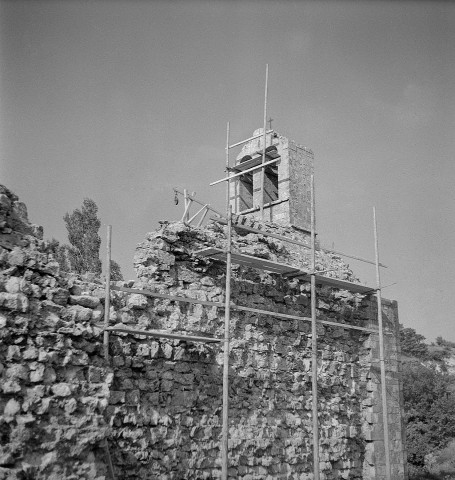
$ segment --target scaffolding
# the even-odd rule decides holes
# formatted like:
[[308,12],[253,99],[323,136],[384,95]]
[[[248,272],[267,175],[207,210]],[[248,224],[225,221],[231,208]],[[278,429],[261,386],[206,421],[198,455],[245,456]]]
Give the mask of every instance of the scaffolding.
[[[226,249],[209,247],[192,253],[200,257],[224,262],[226,266],[225,302],[204,301],[180,295],[176,296],[161,293],[150,290],[129,288],[112,285],[110,279],[112,226],[107,227],[107,261],[104,327],[104,353],[106,361],[109,361],[109,334],[128,334],[193,342],[213,343],[222,345],[223,355],[222,430],[220,449],[221,455],[221,479],[228,480],[229,404],[229,355],[230,337],[229,332],[231,311],[247,312],[284,319],[311,322],[312,408],[313,470],[315,480],[320,480],[319,455],[319,438],[317,384],[317,324],[347,329],[358,330],[379,335],[381,381],[386,473],[386,479],[391,480],[385,362],[384,353],[384,335],[393,334],[384,330],[382,316],[380,267],[387,268],[379,260],[377,223],[375,209],[373,209],[375,250],[375,261],[337,251],[332,249],[320,249],[324,252],[333,253],[374,265],[376,269],[376,287],[367,286],[331,277],[325,276],[326,272],[316,271],[316,251],[314,175],[311,175],[311,215],[310,246],[291,237],[237,223],[233,225],[233,214],[229,196],[231,182],[239,180],[241,176],[260,169],[261,173],[261,201],[260,210],[261,218],[264,219],[264,170],[266,166],[280,162],[280,157],[274,153],[267,157],[266,138],[273,130],[266,131],[268,66],[266,70],[264,109],[264,127],[261,133],[231,145],[229,137],[230,125],[227,123],[226,146],[226,170],[229,175],[210,184],[214,185],[226,181],[226,214],[224,215],[210,205],[196,200],[194,192],[190,194],[186,189],[182,191],[174,188],[176,203],[179,195],[183,196],[184,204],[184,212],[181,221],[189,226],[199,216],[197,226],[201,226],[210,211],[216,216],[210,219],[226,227]],[[129,294],[138,294],[178,302],[196,304],[224,309],[224,336],[220,338],[190,335],[159,330],[143,330],[121,326],[109,326],[109,316],[111,291],[117,291]],[[310,283],[311,293],[311,317],[276,312],[248,307],[235,303],[231,297],[232,264],[245,266],[289,278],[297,278]],[[316,285],[324,285],[362,295],[376,294],[378,315],[378,329],[329,321],[317,318],[316,299]],[[233,228],[277,239],[297,245],[310,251],[311,266],[309,270],[232,251],[232,232]],[[230,166],[229,150],[261,137],[263,138],[262,152],[256,154],[241,166]],[[203,207],[190,217],[190,208],[193,202]],[[109,468],[111,478],[115,479],[111,462]]]

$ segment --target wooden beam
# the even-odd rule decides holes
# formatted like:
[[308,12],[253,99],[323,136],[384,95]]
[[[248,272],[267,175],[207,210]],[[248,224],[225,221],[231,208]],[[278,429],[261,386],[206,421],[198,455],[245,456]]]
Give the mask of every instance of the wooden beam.
[[164,294],[159,293],[147,290],[137,289],[128,288],[124,287],[111,286],[111,290],[120,291],[128,293],[139,294],[152,297],[172,300],[173,301],[189,303],[194,304],[200,304],[210,306],[222,307],[225,305],[221,302],[214,302],[199,300],[187,297],[175,296]]
[[[312,360],[311,364],[312,368],[312,416],[313,450],[313,472],[315,480],[319,480],[320,476],[319,453],[318,405],[317,378],[318,369],[317,362],[317,332],[316,309],[316,276],[313,272],[311,276],[311,302],[312,346]],[[314,176],[311,174],[311,263],[311,271],[315,272],[315,204],[314,181]]]
[[226,253],[227,257],[226,268],[225,299],[224,334],[223,359],[223,380],[222,403],[222,435],[221,444],[222,480],[228,480],[228,471],[229,465],[228,450],[229,428],[229,350],[230,328],[231,271],[231,236],[232,212],[231,207],[228,202],[227,207],[228,226],[227,233],[227,242],[228,248]]
[[213,186],[220,183],[224,181],[229,181],[252,171],[260,169],[268,165],[276,163],[280,161],[281,157],[279,157],[266,162],[265,162],[241,172],[221,179],[216,181],[209,184],[211,186]]
[[113,326],[106,329],[111,332],[125,333],[129,334],[149,336],[152,337],[172,339],[188,341],[196,342],[215,343],[223,343],[225,339],[220,339],[216,338],[188,335],[174,333],[170,333],[157,330],[143,330],[126,327],[119,327]]
[[389,437],[388,403],[387,400],[387,383],[385,364],[384,337],[382,313],[381,284],[379,264],[379,256],[378,239],[376,213],[375,207],[373,207],[374,231],[375,248],[376,268],[377,292],[376,291],[377,301],[377,309],[379,333],[379,357],[380,365],[381,387],[382,410],[383,426],[383,432],[385,452],[385,468],[386,480],[391,480],[390,448]]
[[[260,234],[266,236],[279,239],[283,241],[301,246],[307,249],[311,249],[311,247],[304,243],[286,236],[273,233],[243,225],[239,224],[236,224],[232,226],[236,229],[240,229],[254,233]],[[322,252],[335,254],[370,264],[375,265],[375,262],[358,256],[356,256],[339,251],[331,249],[325,247],[321,247],[320,250]],[[224,217],[219,218],[211,217],[211,220],[221,224],[226,225],[226,221]],[[385,265],[381,263],[378,265],[384,268],[389,268]]]
[[[235,229],[240,229],[254,233],[278,239],[287,242],[301,246],[305,248],[310,249],[311,247],[302,242],[299,241],[286,236],[273,233],[269,232],[243,225],[239,224],[234,224],[233,227]],[[228,224],[224,218],[217,218],[211,217],[211,220],[224,225]]]
[[[269,311],[247,307],[235,305],[231,305],[231,309],[236,310],[249,312],[254,313],[281,318],[287,319],[300,320],[308,322],[312,321],[311,317],[306,317]],[[373,333],[378,333],[377,329],[368,328],[328,321],[326,320],[317,319],[317,322],[328,326],[337,327],[347,329],[351,329]]]
[[[241,145],[246,143],[257,138],[261,137],[264,134],[262,133],[255,135],[246,139],[229,146],[228,148],[230,149]],[[273,133],[273,130],[268,130],[266,133],[268,134]]]
[[[250,159],[241,162],[236,164],[228,169],[231,171],[242,172],[252,167],[260,165],[262,162],[263,154],[258,152],[258,153],[252,155]],[[266,151],[265,156],[271,159],[276,159],[280,157],[276,151]]]
[[106,268],[106,278],[105,301],[104,324],[103,346],[104,352],[104,357],[107,362],[109,359],[109,334],[107,330],[106,330],[109,324],[110,312],[110,292],[111,284],[110,286],[111,270],[111,246],[112,226],[108,224],[107,229],[107,242],[106,259],[107,263]]
[[[111,286],[111,290],[122,291],[126,293],[135,293],[159,298],[168,299],[172,301],[183,302],[195,304],[199,304],[221,308],[225,308],[225,303],[219,302],[213,302],[198,300],[186,297],[174,296],[152,292],[151,291],[121,287]],[[274,317],[307,321],[311,321],[311,318],[265,310],[242,306],[231,303],[230,308],[234,310],[250,312]],[[363,327],[317,319],[319,322],[326,325],[348,329],[364,331],[371,333],[378,333],[379,330]],[[384,333],[389,334],[389,331]]]

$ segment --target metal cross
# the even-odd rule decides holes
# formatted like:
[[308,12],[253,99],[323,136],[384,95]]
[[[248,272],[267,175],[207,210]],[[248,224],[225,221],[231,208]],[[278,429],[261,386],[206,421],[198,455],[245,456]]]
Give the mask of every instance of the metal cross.
[[270,117],[269,118],[268,120],[269,126],[270,131],[272,128],[272,122],[274,119]]

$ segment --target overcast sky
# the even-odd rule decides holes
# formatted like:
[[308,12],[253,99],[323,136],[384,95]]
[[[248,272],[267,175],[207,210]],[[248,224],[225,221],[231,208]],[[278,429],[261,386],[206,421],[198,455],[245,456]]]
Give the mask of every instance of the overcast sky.
[[[196,1],[15,1],[0,2],[0,116],[0,180],[27,204],[31,221],[44,226],[46,237],[67,241],[62,215],[80,206],[85,196],[97,201],[105,238],[105,224],[113,224],[113,256],[121,265],[126,278],[134,278],[132,261],[135,245],[163,219],[176,220],[182,215],[181,205],[174,206],[172,187],[189,188],[203,201],[224,209],[224,186],[209,187],[209,182],[223,177],[226,121],[231,121],[231,141],[242,140],[262,125],[265,64],[269,64],[269,108],[274,130],[315,151],[318,234],[322,243],[355,254],[374,259],[372,205],[377,207],[381,261],[390,266],[383,273],[383,284],[398,283],[384,290],[384,296],[398,300],[401,322],[433,340],[437,335],[455,341],[454,215],[455,39],[455,4],[450,2]],[[374,269],[349,262],[365,283],[374,284]]]

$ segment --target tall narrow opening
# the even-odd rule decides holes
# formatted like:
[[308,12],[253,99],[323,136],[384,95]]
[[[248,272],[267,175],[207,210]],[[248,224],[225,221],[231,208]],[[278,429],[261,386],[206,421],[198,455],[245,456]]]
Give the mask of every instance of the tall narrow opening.
[[249,174],[245,174],[241,176],[239,183],[239,212],[253,208],[253,176],[250,172]]
[[266,204],[278,200],[278,167],[274,166],[265,168],[264,187],[264,204]]

